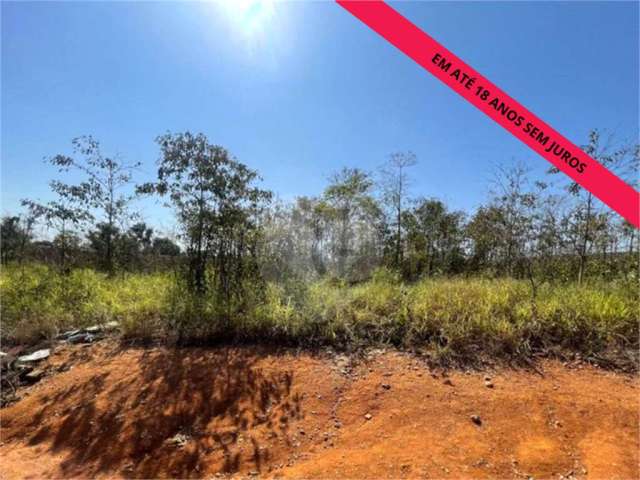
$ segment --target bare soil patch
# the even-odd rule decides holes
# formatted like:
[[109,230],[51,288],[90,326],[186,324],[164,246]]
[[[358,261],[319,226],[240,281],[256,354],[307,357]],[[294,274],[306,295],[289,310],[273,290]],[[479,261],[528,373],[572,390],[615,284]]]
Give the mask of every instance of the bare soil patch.
[[398,352],[374,352],[360,359],[330,353],[314,354],[251,348],[181,349],[159,348],[123,348],[110,339],[91,346],[69,345],[58,347],[45,364],[47,375],[35,385],[19,390],[20,400],[1,411],[0,477],[5,478],[214,478],[218,477],[353,478],[602,478],[637,479],[640,475],[638,405],[640,386],[637,377],[581,366],[572,369],[552,360],[538,364],[544,376],[532,371],[504,369],[480,372],[433,372],[417,357]]

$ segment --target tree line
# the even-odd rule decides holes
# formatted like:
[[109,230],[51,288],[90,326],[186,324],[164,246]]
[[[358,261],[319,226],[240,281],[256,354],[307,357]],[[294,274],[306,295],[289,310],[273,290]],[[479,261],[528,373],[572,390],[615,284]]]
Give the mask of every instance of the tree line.
[[[489,198],[472,213],[454,210],[437,198],[412,196],[416,156],[410,152],[393,152],[382,167],[373,172],[346,167],[332,174],[323,192],[316,196],[302,196],[289,203],[273,200],[273,193],[259,186],[259,174],[238,160],[224,147],[211,143],[205,135],[186,132],[161,135],[156,139],[160,152],[155,181],[139,184],[134,177],[140,165],[102,154],[99,142],[88,135],[72,140],[72,155],[55,155],[47,159],[64,178],[50,181],[53,201],[23,200],[24,214],[4,216],[1,223],[2,263],[38,258],[54,262],[64,274],[80,260],[108,274],[169,265],[181,272],[181,278],[195,294],[213,293],[228,301],[241,301],[248,282],[303,280],[329,276],[348,282],[364,281],[379,267],[391,268],[408,281],[439,275],[480,275],[528,278],[531,282],[584,281],[588,277],[611,278],[637,276],[638,233],[634,227],[606,208],[581,186],[568,180],[559,188],[553,183],[566,180],[552,168],[544,178],[533,179],[522,162],[496,168]],[[618,145],[594,129],[582,149],[636,187],[640,155],[638,146]],[[142,196],[155,196],[173,209],[180,232],[176,239],[159,236],[139,218],[134,202]],[[40,224],[55,232],[51,242],[36,238],[35,227]],[[63,181],[71,171],[80,181],[73,183]]]

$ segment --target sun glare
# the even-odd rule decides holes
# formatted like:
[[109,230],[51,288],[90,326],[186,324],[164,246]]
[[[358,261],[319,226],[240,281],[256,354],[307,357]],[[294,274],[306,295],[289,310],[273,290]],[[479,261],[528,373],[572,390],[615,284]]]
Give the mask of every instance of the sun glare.
[[274,4],[272,0],[221,0],[222,7],[233,23],[242,33],[251,36],[267,27],[274,14]]

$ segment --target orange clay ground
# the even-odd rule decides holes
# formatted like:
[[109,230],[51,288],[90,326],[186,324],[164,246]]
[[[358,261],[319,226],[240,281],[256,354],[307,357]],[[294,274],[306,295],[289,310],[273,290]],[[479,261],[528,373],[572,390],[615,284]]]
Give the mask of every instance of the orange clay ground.
[[[219,478],[226,476],[280,478],[558,478],[639,479],[639,383],[636,377],[584,367],[572,369],[554,361],[537,364],[544,376],[530,370],[498,369],[484,372],[432,371],[417,357],[396,352],[376,352],[357,359],[329,353],[313,354],[245,348],[187,349],[149,348],[123,348],[110,339],[91,346],[59,346],[46,363],[49,375],[33,386],[19,390],[20,401],[1,411],[0,478]],[[470,416],[479,415],[482,425],[473,423]],[[490,376],[494,388],[486,387],[485,376]]]

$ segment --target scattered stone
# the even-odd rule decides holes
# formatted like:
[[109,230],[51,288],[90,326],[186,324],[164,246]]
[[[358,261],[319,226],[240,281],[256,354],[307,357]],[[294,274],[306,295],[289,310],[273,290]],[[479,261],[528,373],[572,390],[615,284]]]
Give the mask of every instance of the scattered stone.
[[67,339],[68,342],[73,344],[82,343],[91,343],[94,341],[95,337],[90,333],[80,333],[73,335]]
[[34,383],[40,380],[44,377],[45,373],[45,370],[41,369],[35,369],[31,371],[30,371],[24,375],[25,380],[29,382]]
[[381,385],[383,389],[388,390],[392,387],[390,386],[392,385],[384,383]]
[[65,340],[72,336],[76,335],[82,332],[78,329],[73,329],[75,330],[70,330],[62,333],[57,336],[57,338],[61,340]]
[[491,381],[493,379],[490,376],[486,375],[484,377],[484,381],[487,382]]
[[445,378],[444,382],[443,380],[443,384],[450,386],[454,386],[453,385],[452,381],[448,378]]
[[488,388],[494,388],[494,384],[490,381],[485,380],[487,381],[485,381],[485,386]]
[[482,421],[480,417],[477,415],[472,415],[471,418],[472,422],[477,425],[479,426],[482,425]]
[[336,429],[340,429],[342,425],[341,422],[337,421],[334,424],[334,426]]
[[168,444],[181,448],[185,446],[189,440],[189,438],[184,434],[182,433],[178,433],[166,441]]
[[257,476],[259,473],[256,471],[250,471],[249,474],[251,476]]
[[50,356],[50,349],[44,349],[31,353],[31,354],[18,357],[18,361],[24,363],[33,362],[37,362],[46,358]]
[[364,415],[364,417],[367,421],[372,419],[372,415],[369,413],[368,413]]
[[34,368],[33,366],[29,365],[17,364],[14,371],[20,379],[25,380],[26,375],[31,372]]

